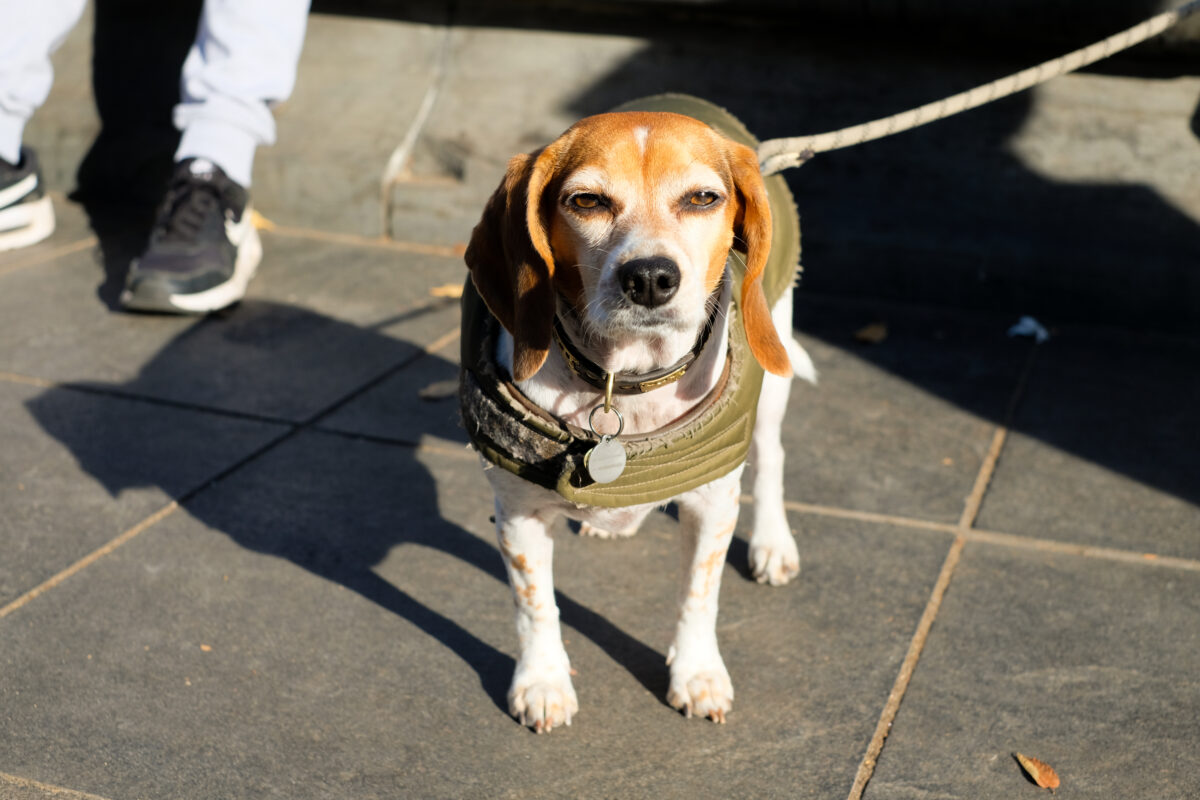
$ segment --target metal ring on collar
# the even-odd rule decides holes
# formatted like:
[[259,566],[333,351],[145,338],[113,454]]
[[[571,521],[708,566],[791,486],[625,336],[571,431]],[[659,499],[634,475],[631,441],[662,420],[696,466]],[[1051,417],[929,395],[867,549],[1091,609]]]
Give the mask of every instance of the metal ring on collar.
[[[614,434],[606,434],[602,436],[618,436],[623,432],[624,423],[623,417],[614,405],[607,410],[617,415],[618,421],[618,431]],[[593,408],[588,419],[589,425],[594,435],[601,436],[596,429],[594,423],[594,415],[599,411],[604,410],[603,403]]]

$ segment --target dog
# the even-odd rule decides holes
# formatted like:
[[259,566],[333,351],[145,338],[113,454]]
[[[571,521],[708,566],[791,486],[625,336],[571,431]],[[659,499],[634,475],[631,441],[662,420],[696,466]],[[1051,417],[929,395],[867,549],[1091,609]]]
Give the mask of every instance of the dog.
[[[769,193],[748,134],[728,113],[694,97],[662,95],[614,112],[584,118],[540,151],[512,158],[471,237],[464,257],[469,270],[464,310],[462,401],[465,426],[485,465],[495,496],[495,529],[515,602],[519,655],[507,698],[511,714],[540,734],[570,723],[579,708],[553,594],[551,525],[561,516],[577,520],[581,533],[604,537],[633,535],[650,510],[675,502],[685,555],[676,631],[668,652],[670,706],[724,724],[735,694],[715,634],[720,574],[739,517],[740,483],[747,452],[753,467],[753,521],[748,553],[752,571],[758,582],[782,585],[799,573],[799,554],[783,509],[780,428],[794,374],[816,381],[812,361],[791,336],[792,288],[798,269],[799,228],[782,178]],[[771,248],[793,250],[778,298],[769,299],[764,282]],[[791,218],[773,227],[772,205]]]

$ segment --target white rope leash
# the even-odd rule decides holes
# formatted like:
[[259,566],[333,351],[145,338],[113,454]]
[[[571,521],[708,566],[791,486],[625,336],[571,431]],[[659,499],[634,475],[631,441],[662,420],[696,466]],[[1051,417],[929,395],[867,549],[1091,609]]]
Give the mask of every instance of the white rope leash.
[[1098,61],[1154,37],[1200,10],[1200,0],[1192,0],[1178,8],[1155,16],[1137,25],[1087,47],[978,87],[898,114],[828,133],[768,140],[761,143],[757,151],[762,174],[767,176],[804,163],[816,153],[843,148],[884,137],[939,120],[1013,94]]

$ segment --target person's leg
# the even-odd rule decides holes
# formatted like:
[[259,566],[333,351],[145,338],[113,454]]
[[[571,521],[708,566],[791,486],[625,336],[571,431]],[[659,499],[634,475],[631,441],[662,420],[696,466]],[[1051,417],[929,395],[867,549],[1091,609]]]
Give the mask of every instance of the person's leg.
[[181,102],[175,109],[174,119],[182,135],[175,159],[204,158],[216,163],[232,179],[248,189],[256,146],[274,144],[276,129],[270,106],[290,97],[306,27],[309,0],[206,0],[197,38],[184,64],[181,85]]
[[35,110],[45,101],[52,83],[53,73],[50,55],[61,43],[82,14],[86,0],[0,0],[0,251],[32,244],[49,236],[54,230],[53,209],[43,187],[35,152],[21,146],[24,127]]
[[196,39],[183,67],[180,102],[173,116],[183,135],[176,153],[176,170],[145,253],[131,268],[122,301],[126,308],[202,314],[227,306],[241,299],[261,257],[261,246],[250,219],[248,191],[256,147],[274,143],[276,130],[270,106],[290,96],[306,27],[309,0],[206,0]]

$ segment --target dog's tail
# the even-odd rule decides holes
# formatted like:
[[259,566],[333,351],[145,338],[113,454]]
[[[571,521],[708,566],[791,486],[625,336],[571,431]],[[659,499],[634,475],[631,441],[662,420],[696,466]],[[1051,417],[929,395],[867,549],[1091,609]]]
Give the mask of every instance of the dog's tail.
[[817,370],[811,358],[805,349],[791,336],[785,336],[783,340],[791,363],[794,377],[803,379],[814,385],[818,382]]

